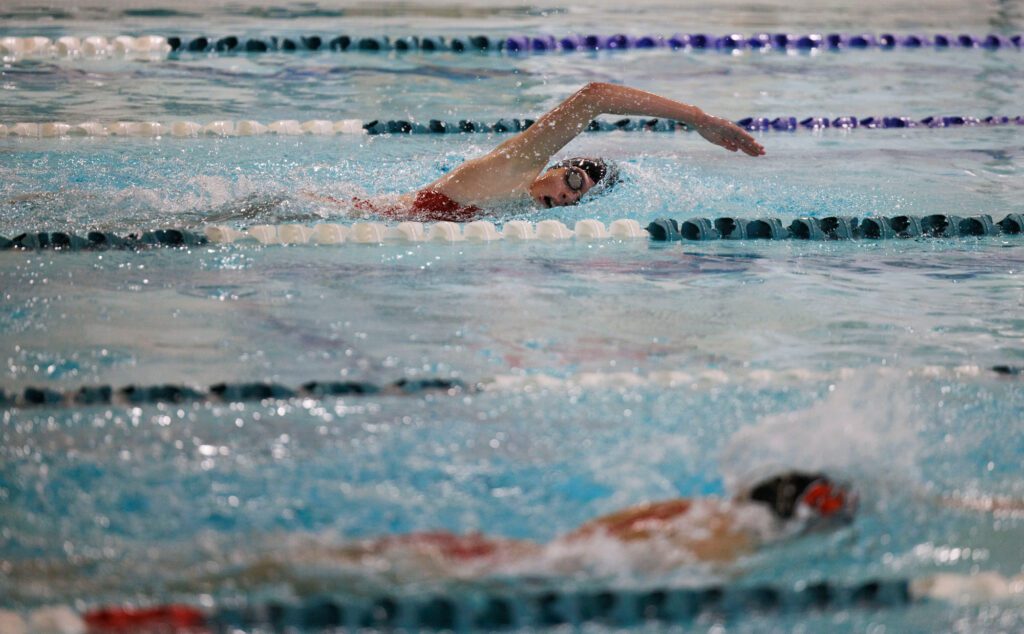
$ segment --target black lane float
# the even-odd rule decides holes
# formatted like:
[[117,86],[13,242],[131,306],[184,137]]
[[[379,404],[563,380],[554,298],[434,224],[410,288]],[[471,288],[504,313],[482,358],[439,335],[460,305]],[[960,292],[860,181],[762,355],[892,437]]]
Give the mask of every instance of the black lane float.
[[206,245],[208,241],[205,235],[186,230],[174,229],[161,229],[137,234],[133,233],[122,235],[109,232],[92,231],[83,236],[65,232],[39,232],[23,233],[9,239],[0,235],[0,250],[49,250],[72,251],[136,250],[154,247],[189,247]]
[[787,225],[777,218],[748,219],[731,217],[709,218],[692,218],[681,222],[668,218],[657,219],[646,226],[651,239],[657,241],[756,240],[824,240],[942,238],[953,238],[999,236],[1020,236],[1024,230],[1024,214],[1012,213],[996,223],[990,215],[963,216],[936,214],[921,217],[913,216],[877,216],[866,218],[841,216],[805,217],[794,220]]
[[923,600],[913,594],[911,581],[904,579],[873,579],[850,585],[825,581],[806,584],[799,589],[782,588],[771,586],[717,586],[693,588],[656,588],[644,591],[610,589],[590,591],[549,590],[523,594],[475,593],[464,596],[427,596],[420,598],[385,596],[349,601],[323,597],[293,602],[273,602],[215,611],[207,618],[224,632],[240,628],[268,627],[275,631],[335,628],[354,628],[469,631],[484,631],[591,624],[626,627],[652,623],[670,624],[691,622],[704,615],[735,618],[752,613],[802,612],[816,610],[861,609],[874,610],[900,608]]
[[311,381],[294,388],[275,383],[261,382],[222,382],[204,388],[173,384],[143,386],[129,385],[118,388],[107,385],[85,386],[67,391],[41,387],[27,387],[17,392],[6,392],[0,388],[0,408],[67,407],[102,406],[106,405],[123,406],[217,402],[227,403],[253,401],[376,395],[387,396],[408,396],[429,393],[445,393],[472,389],[458,379],[438,378],[409,379],[403,378],[387,384],[359,381]]

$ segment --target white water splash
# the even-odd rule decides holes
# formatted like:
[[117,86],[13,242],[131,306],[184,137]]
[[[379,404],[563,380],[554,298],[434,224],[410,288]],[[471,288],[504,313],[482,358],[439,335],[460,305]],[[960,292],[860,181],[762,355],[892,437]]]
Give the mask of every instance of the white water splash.
[[735,491],[769,474],[790,469],[821,471],[856,480],[860,489],[865,482],[876,485],[884,481],[904,483],[918,481],[917,468],[918,440],[915,432],[920,417],[915,411],[913,391],[904,373],[863,370],[834,383],[827,398],[807,409],[764,418],[755,425],[737,432],[727,443],[720,455],[721,472],[728,490]]

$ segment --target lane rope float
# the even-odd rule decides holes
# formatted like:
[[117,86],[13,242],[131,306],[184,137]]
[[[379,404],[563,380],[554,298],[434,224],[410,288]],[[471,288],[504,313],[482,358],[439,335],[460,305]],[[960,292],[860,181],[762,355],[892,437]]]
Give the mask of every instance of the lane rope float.
[[206,236],[188,230],[168,229],[162,229],[121,235],[110,232],[91,231],[84,236],[66,232],[42,232],[22,233],[10,239],[0,235],[0,251],[9,250],[50,250],[67,252],[76,251],[135,250],[156,247],[197,247],[208,243]]
[[0,622],[15,632],[39,633],[88,631],[97,634],[133,631],[231,631],[268,628],[273,631],[299,631],[370,628],[377,629],[481,631],[592,625],[631,627],[647,624],[689,624],[704,616],[727,620],[751,615],[849,610],[895,610],[932,601],[951,606],[1013,601],[1022,595],[1024,576],[1008,577],[990,571],[970,575],[943,573],[917,578],[875,578],[853,583],[839,583],[825,580],[802,583],[791,586],[739,584],[681,588],[665,587],[631,590],[604,588],[574,590],[544,589],[529,591],[466,591],[459,594],[412,596],[386,594],[353,599],[325,595],[287,600],[266,600],[201,607],[184,604],[98,606],[79,613],[66,606],[49,606],[31,611],[26,619],[16,612],[0,610]]
[[363,627],[374,628],[405,628],[431,630],[497,630],[591,624],[634,626],[646,622],[685,623],[710,614],[732,617],[753,613],[849,608],[872,609],[900,608],[923,599],[912,592],[912,582],[902,579],[885,579],[847,585],[824,582],[808,584],[798,590],[769,586],[714,586],[699,588],[656,588],[645,591],[605,590],[575,592],[556,589],[526,594],[483,593],[466,596],[428,596],[420,598],[383,596],[362,601],[347,601],[323,597],[297,602],[274,602],[231,610],[222,609],[210,615],[210,620],[223,628],[269,626],[278,631],[299,628]]
[[51,250],[65,252],[119,250],[138,250],[155,247],[190,248],[218,244],[307,245],[339,245],[347,243],[377,245],[434,242],[450,244],[467,242],[472,243],[575,240],[580,242],[650,239],[656,242],[727,240],[865,240],[1023,236],[1024,232],[1024,214],[1012,213],[996,223],[989,214],[965,217],[955,215],[850,217],[835,216],[798,218],[788,223],[778,218],[692,218],[681,222],[670,218],[655,219],[645,229],[634,219],[618,219],[607,226],[598,219],[578,220],[572,229],[560,221],[551,219],[533,223],[517,220],[505,222],[500,230],[491,221],[475,221],[464,224],[443,221],[430,224],[408,221],[392,225],[376,222],[359,222],[351,224],[321,223],[311,226],[297,224],[257,225],[241,230],[222,225],[208,225],[202,233],[181,229],[164,229],[124,235],[94,231],[83,236],[66,232],[41,232],[23,233],[9,239],[0,235],[0,251]]
[[74,390],[64,391],[42,387],[28,387],[18,393],[7,393],[0,388],[0,407],[13,408],[90,406],[95,405],[129,406],[168,403],[176,404],[206,402],[223,402],[227,403],[255,401],[373,395],[384,396],[405,396],[435,392],[445,393],[470,389],[459,379],[436,378],[402,379],[383,385],[365,381],[312,381],[295,388],[265,382],[217,383],[206,388],[172,384],[145,386],[130,385],[119,388],[103,385],[84,386]]
[[[296,388],[267,382],[218,383],[205,388],[171,383],[151,386],[130,385],[119,388],[101,384],[68,389],[29,386],[17,391],[0,390],[0,408],[77,407],[98,405],[129,406],[173,403],[232,402],[374,396],[407,396],[425,393],[479,393],[483,392],[520,393],[551,391],[632,389],[646,387],[676,388],[687,387],[695,389],[745,381],[757,384],[836,380],[850,376],[854,370],[843,368],[832,372],[817,372],[801,369],[772,370],[764,369],[723,371],[718,369],[707,369],[697,373],[678,371],[659,371],[643,374],[620,372],[585,372],[566,377],[540,373],[497,375],[468,384],[458,379],[440,378],[403,379],[383,385],[365,381],[325,381],[307,382]],[[976,366],[952,369],[953,376],[975,376],[981,371]],[[925,368],[927,377],[946,376],[951,370],[941,367]]]
[[193,247],[207,245],[251,242],[267,245],[295,245],[302,244],[335,245],[347,243],[380,244],[399,242],[490,242],[500,240],[562,240],[574,237],[579,240],[632,239],[647,238],[647,232],[633,219],[616,220],[606,227],[602,221],[588,219],[577,222],[573,231],[557,220],[544,220],[535,224],[524,221],[507,221],[500,232],[492,222],[476,221],[463,225],[450,222],[437,222],[428,226],[419,222],[404,222],[394,225],[372,222],[362,222],[349,225],[322,223],[310,226],[296,224],[256,225],[242,231],[225,226],[209,225],[202,233],[181,229],[166,229],[121,235],[109,232],[89,232],[84,236],[63,232],[37,232],[20,234],[10,239],[0,236],[0,250],[48,250],[71,251],[133,250],[154,247]]
[[648,225],[647,230],[653,241],[666,241],[749,240],[754,239],[777,240],[877,240],[884,239],[949,238],[1005,236],[1020,236],[1024,230],[1024,214],[1012,213],[996,223],[989,214],[964,217],[954,215],[936,214],[921,217],[911,216],[879,216],[864,218],[836,216],[798,218],[787,225],[777,218],[748,219],[729,217],[711,218],[693,218],[679,222],[674,219],[657,219]]
[[[709,368],[695,373],[680,371],[655,371],[644,374],[625,372],[583,372],[568,376],[534,373],[496,375],[469,384],[459,379],[438,377],[399,380],[386,384],[363,381],[310,381],[296,388],[267,382],[222,382],[204,388],[172,383],[147,386],[130,385],[118,388],[103,384],[64,389],[31,386],[15,391],[0,390],[0,409],[11,409],[104,406],[126,406],[196,403],[228,403],[273,400],[320,400],[339,397],[409,396],[431,393],[442,394],[568,392],[589,390],[608,391],[650,388],[666,389],[689,388],[694,389],[713,388],[729,384],[746,384],[756,388],[762,386],[845,380],[859,373],[855,368],[840,368],[830,371],[818,371],[801,368],[773,369],[731,368],[727,371]],[[911,371],[891,370],[876,370],[894,378],[905,377],[960,380],[979,377],[989,373],[998,377],[1024,377],[1024,367],[1000,364],[984,369],[976,365],[950,367],[926,366]]]
[[[54,122],[18,122],[0,125],[0,137],[34,138],[117,137],[160,138],[243,137],[271,135],[282,136],[330,136],[355,134],[384,135],[439,134],[467,134],[476,133],[497,134],[516,133],[528,129],[535,121],[529,118],[503,118],[492,122],[467,120],[449,121],[430,119],[426,123],[408,120],[358,119],[332,120],[278,120],[266,124],[255,120],[217,120],[205,124],[192,121],[159,122],[155,121],[82,122],[78,123]],[[957,115],[933,115],[918,119],[906,116],[770,117],[745,117],[734,122],[748,131],[792,132],[797,130],[854,129],[955,128],[1024,125],[1024,116],[993,115],[981,117]],[[691,131],[685,124],[667,119],[622,118],[617,120],[595,119],[588,126],[586,132],[664,132]]]
[[158,58],[191,54],[242,54],[314,52],[356,52],[360,53],[403,52],[499,53],[514,55],[560,52],[670,49],[678,51],[716,51],[729,54],[745,51],[795,51],[894,50],[940,51],[953,49],[1020,50],[1024,45],[1022,34],[976,34],[812,33],[804,34],[759,32],[749,35],[740,34],[678,33],[672,35],[590,34],[573,34],[558,36],[547,34],[496,36],[479,35],[471,36],[302,35],[249,37],[230,35],[220,37],[201,35],[197,36],[121,35],[110,38],[99,36],[50,38],[38,36],[0,38],[0,55],[11,58],[145,56]]

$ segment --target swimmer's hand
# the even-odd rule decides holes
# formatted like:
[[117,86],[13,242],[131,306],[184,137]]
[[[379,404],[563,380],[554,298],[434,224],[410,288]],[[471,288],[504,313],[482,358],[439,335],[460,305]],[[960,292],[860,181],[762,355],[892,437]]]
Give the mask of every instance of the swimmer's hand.
[[722,118],[709,115],[705,116],[697,125],[696,129],[703,138],[712,143],[734,152],[740,150],[751,156],[761,156],[765,154],[765,149],[749,134],[733,123]]

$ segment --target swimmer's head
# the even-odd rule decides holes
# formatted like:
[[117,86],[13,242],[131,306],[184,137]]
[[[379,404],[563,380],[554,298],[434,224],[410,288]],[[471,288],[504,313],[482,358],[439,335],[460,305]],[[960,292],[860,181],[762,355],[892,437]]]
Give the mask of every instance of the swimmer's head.
[[833,481],[823,474],[792,471],[775,476],[758,483],[746,494],[750,501],[764,504],[780,519],[834,520],[847,521],[851,520],[856,509],[856,496],[845,486]]
[[618,181],[618,171],[613,164],[598,158],[573,158],[556,163],[536,178],[529,188],[530,196],[542,207],[547,208],[577,204],[583,196],[589,192],[593,195],[608,190]]

